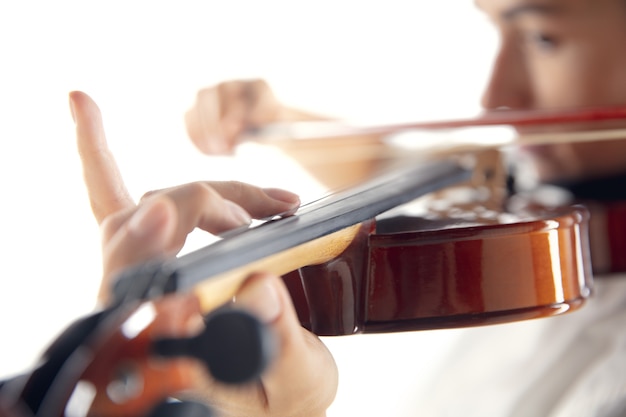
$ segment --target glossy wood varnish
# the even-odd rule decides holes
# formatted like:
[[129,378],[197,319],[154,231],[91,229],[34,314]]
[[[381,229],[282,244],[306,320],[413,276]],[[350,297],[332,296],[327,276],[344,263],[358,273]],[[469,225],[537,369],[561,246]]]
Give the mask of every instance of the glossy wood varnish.
[[535,219],[505,224],[472,225],[430,230],[417,219],[402,219],[392,232],[386,232],[383,222],[373,231],[373,224],[364,228],[363,233],[372,232],[364,239],[359,240],[340,257],[326,264],[306,267],[286,277],[303,325],[319,335],[341,335],[359,333],[390,332],[472,326],[550,316],[577,309],[591,293],[591,267],[587,237],[588,212],[583,207],[571,207],[551,212],[541,212]]
[[589,210],[591,214],[590,225],[590,230],[591,252],[594,272],[601,274],[611,274],[615,273],[626,272],[626,201],[618,201],[609,202],[587,201],[582,202]]

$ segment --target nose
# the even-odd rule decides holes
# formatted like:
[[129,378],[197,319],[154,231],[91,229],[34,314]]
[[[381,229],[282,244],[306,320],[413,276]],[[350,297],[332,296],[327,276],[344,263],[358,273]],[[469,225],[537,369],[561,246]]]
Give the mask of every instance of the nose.
[[522,109],[532,107],[532,94],[528,70],[524,58],[524,54],[519,45],[512,41],[503,38],[493,65],[491,75],[488,81],[487,86],[482,98],[482,105],[485,110],[492,110],[505,108],[514,109]]

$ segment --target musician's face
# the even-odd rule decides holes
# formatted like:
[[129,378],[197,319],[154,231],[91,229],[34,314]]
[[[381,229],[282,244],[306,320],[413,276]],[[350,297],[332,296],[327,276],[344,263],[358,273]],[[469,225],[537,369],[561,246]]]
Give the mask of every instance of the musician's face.
[[[485,12],[495,25],[500,35],[500,47],[483,100],[484,108],[491,109],[506,107],[516,109],[545,109],[566,107],[626,104],[626,0],[475,0],[478,7]],[[526,149],[532,157],[543,180],[573,179],[588,176],[601,176],[626,171],[626,140],[594,143],[545,146]]]

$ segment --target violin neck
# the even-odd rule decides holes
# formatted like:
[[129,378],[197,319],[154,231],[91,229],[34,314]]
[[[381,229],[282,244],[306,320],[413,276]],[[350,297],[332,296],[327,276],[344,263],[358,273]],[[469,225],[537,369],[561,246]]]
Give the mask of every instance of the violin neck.
[[203,311],[212,311],[232,299],[241,285],[251,274],[261,271],[281,276],[305,266],[323,264],[341,255],[344,251],[355,239],[361,229],[362,224],[357,224],[327,235],[241,266],[204,280],[193,287],[193,292],[197,295]]
[[[119,302],[130,299],[155,297],[170,292],[198,290],[201,294],[217,292],[213,286],[219,286],[223,292],[220,297],[225,300],[230,300],[243,279],[252,271],[266,271],[283,274],[303,266],[323,262],[334,257],[344,249],[358,232],[358,224],[375,217],[384,212],[429,193],[468,179],[471,175],[471,171],[462,167],[455,160],[443,160],[418,163],[400,168],[351,188],[324,197],[314,203],[302,207],[292,216],[268,221],[260,225],[222,239],[212,244],[178,258],[144,264],[124,271],[115,282],[113,290],[115,299]],[[218,301],[206,301],[207,306]],[[207,300],[213,296],[207,295]]]

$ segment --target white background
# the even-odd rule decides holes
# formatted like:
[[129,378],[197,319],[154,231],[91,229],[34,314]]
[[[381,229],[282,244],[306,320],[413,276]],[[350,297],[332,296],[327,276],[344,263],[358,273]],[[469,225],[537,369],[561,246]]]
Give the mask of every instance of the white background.
[[[239,179],[265,186],[283,186],[306,196],[316,184],[292,162],[272,150],[249,145],[232,158],[201,157],[187,140],[182,117],[198,89],[231,78],[262,77],[268,80],[281,100],[299,107],[341,117],[367,121],[423,120],[475,114],[496,43],[492,31],[470,1],[285,1],[102,1],[44,0],[0,3],[0,180],[2,185],[0,305],[0,377],[16,373],[32,365],[43,347],[69,322],[93,308],[100,270],[98,229],[91,217],[76,152],[67,94],[77,88],[95,97],[103,112],[109,140],[132,194],[138,198],[147,190],[198,179]],[[339,394],[329,416],[415,415],[417,411],[411,400],[460,331],[437,331],[379,336],[355,336],[325,340],[335,355],[341,375]]]

